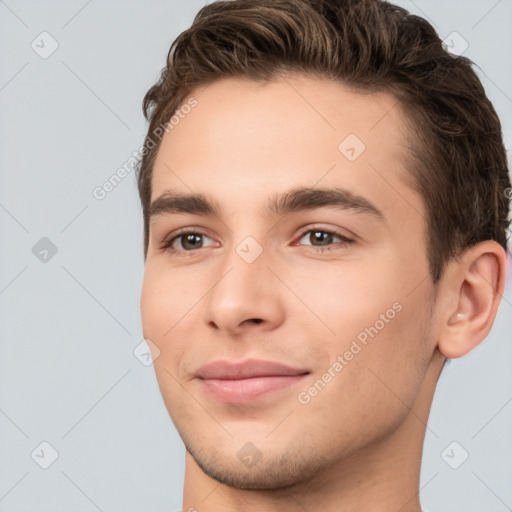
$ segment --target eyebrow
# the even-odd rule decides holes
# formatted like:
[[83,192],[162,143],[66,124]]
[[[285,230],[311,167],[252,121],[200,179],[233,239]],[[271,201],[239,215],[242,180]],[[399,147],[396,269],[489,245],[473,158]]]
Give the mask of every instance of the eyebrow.
[[[342,210],[348,210],[357,213],[370,215],[383,222],[385,219],[383,213],[369,200],[346,189],[335,187],[330,188],[298,188],[279,194],[270,197],[266,205],[266,213],[275,216],[284,215],[290,213],[315,209],[325,207],[332,207]],[[218,203],[201,194],[184,194],[172,191],[166,191],[151,203],[149,214],[150,218],[163,214],[179,213],[184,214],[207,215],[221,216],[222,210]]]

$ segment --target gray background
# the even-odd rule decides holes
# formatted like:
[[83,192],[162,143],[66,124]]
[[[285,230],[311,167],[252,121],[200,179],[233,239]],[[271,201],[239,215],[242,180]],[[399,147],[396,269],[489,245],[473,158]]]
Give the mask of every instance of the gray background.
[[[37,1],[0,0],[0,169],[0,227],[2,236],[0,278],[0,511],[172,511],[181,505],[184,449],[165,410],[151,365],[146,367],[132,352],[142,341],[138,299],[143,276],[142,220],[133,171],[101,201],[92,194],[141,147],[146,128],[140,106],[144,93],[156,80],[172,40],[189,25],[204,1]],[[503,512],[512,510],[512,317],[511,277],[494,327],[489,338],[469,355],[451,362],[440,379],[426,436],[421,481],[421,499],[425,512]],[[461,49],[480,66],[479,74],[502,119],[507,148],[511,147],[512,131],[511,0],[437,1],[399,1],[401,5],[430,20],[441,35]],[[53,461],[48,442],[59,456],[46,470],[39,467]],[[46,54],[55,40],[59,46],[51,56]],[[469,458],[456,469],[451,468],[462,461],[467,451]]]

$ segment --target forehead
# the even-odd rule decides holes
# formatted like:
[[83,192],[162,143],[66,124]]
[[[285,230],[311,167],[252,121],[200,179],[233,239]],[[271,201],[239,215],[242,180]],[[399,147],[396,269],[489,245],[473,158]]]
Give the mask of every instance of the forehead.
[[[341,186],[356,193],[370,196],[386,210],[386,204],[392,208],[401,194],[395,187],[403,187],[406,173],[406,130],[398,101],[388,93],[357,93],[338,81],[314,78],[292,73],[267,84],[231,77],[194,90],[186,101],[195,107],[178,110],[179,120],[164,136],[153,169],[152,200],[169,190],[185,193],[201,193],[214,196],[219,203],[246,210],[267,204],[269,195],[287,191],[294,187]],[[402,197],[403,209],[408,210],[407,198]],[[411,189],[401,191],[406,195],[415,194]]]

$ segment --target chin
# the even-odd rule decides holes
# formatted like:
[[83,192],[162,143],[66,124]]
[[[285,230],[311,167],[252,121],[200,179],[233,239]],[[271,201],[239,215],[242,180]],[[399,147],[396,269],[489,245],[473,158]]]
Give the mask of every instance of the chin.
[[[186,444],[186,450],[193,458],[201,470],[211,478],[218,482],[237,489],[244,490],[275,491],[289,488],[309,480],[328,466],[328,461],[322,460],[316,457],[304,457],[304,453],[287,453],[261,454],[261,459],[249,466],[245,465],[235,453],[225,453],[222,449],[210,454],[203,448],[197,452]],[[225,444],[224,449],[229,449]]]

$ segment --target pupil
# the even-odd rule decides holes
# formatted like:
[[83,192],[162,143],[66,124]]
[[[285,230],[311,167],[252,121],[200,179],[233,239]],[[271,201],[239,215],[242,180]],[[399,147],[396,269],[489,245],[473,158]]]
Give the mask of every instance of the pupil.
[[318,232],[314,232],[315,240],[316,241],[322,242],[323,241],[329,241],[329,239],[331,236],[330,234],[323,232],[322,232],[316,231]]
[[[192,247],[190,248],[194,248],[194,242],[200,242],[200,235],[192,234],[187,234],[189,235],[185,235],[185,244],[182,245],[186,248],[189,243]],[[195,244],[195,245],[199,245],[197,244]]]

